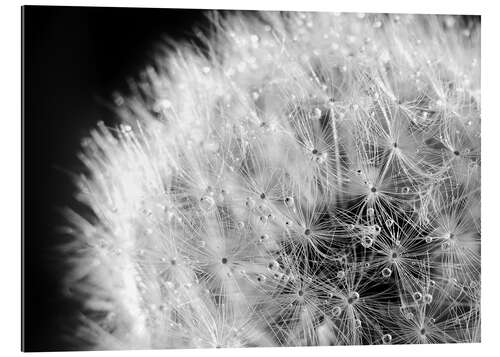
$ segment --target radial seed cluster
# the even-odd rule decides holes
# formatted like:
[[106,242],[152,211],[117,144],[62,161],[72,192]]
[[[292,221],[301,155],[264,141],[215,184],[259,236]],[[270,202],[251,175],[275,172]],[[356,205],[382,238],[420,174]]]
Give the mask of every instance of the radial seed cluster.
[[213,34],[197,33],[204,46],[166,47],[133,85],[128,95],[115,96],[120,123],[111,128],[101,123],[83,143],[81,158],[87,169],[78,179],[78,198],[88,211],[68,211],[73,240],[70,246],[72,270],[67,275],[67,285],[83,306],[79,336],[93,348],[119,349],[437,343],[480,342],[480,25],[466,26],[455,16],[265,12],[213,15]]

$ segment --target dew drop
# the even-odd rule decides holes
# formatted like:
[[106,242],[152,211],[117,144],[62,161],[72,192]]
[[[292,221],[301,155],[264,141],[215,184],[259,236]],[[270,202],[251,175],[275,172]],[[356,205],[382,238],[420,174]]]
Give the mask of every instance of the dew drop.
[[426,304],[430,304],[432,302],[433,298],[433,296],[432,295],[427,293],[423,297],[423,302]]
[[264,242],[269,240],[269,235],[267,234],[262,234],[259,239],[261,241],[259,242]]
[[391,276],[392,272],[392,270],[391,269],[386,267],[382,271],[382,276],[385,278],[389,278]]
[[422,294],[419,292],[415,292],[413,295],[413,297],[414,301],[418,302],[422,300]]
[[366,248],[370,248],[371,247],[373,243],[373,239],[371,237],[367,236],[363,236],[361,239],[361,245]]
[[256,280],[258,281],[256,282],[262,283],[266,281],[266,279],[265,275],[261,274],[258,274]]
[[341,308],[339,306],[335,306],[332,310],[332,316],[335,318],[339,317],[341,313]]
[[348,304],[352,304],[356,303],[359,299],[360,297],[358,292],[354,291],[355,292],[351,292],[347,300]]
[[252,198],[248,197],[245,202],[245,206],[250,209],[254,209],[256,204],[255,205],[255,201]]
[[385,334],[382,336],[382,340],[383,344],[390,344],[392,340],[392,336],[389,334]]
[[215,204],[215,200],[210,196],[206,195],[200,198],[200,206],[202,210],[207,211],[213,208]]
[[292,207],[294,205],[294,201],[293,197],[286,197],[284,200],[285,205],[288,207]]
[[122,132],[124,133],[128,133],[132,132],[132,127],[130,125],[126,124],[122,124],[121,127]]
[[273,271],[277,271],[279,268],[280,267],[278,262],[274,260],[274,261],[269,262],[268,267],[269,270]]
[[311,116],[313,120],[319,120],[321,117],[322,113],[321,109],[317,108],[314,108],[314,109]]

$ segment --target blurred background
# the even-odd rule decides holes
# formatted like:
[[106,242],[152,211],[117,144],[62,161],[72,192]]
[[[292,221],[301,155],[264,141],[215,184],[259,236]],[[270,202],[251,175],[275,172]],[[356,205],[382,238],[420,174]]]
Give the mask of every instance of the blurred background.
[[[203,10],[70,7],[26,6],[22,8],[24,64],[23,82],[24,92],[24,211],[24,314],[24,351],[51,351],[80,349],[84,347],[71,338],[71,325],[77,315],[78,307],[63,295],[61,280],[65,270],[55,248],[68,238],[58,231],[64,223],[62,208],[77,205],[72,199],[74,191],[71,174],[82,170],[76,157],[81,141],[99,120],[113,126],[114,119],[108,105],[112,100],[113,92],[127,90],[127,78],[137,78],[137,73],[151,62],[155,47],[165,36],[177,40],[196,41],[191,28],[196,27],[207,28],[208,24]],[[479,17],[464,16],[465,26],[478,23]]]

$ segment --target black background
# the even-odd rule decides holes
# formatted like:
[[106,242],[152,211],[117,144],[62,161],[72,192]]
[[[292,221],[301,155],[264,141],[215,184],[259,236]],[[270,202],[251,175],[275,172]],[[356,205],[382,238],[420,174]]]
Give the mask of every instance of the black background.
[[[60,209],[75,204],[71,199],[74,189],[70,173],[81,171],[76,156],[81,140],[99,120],[112,125],[114,117],[106,106],[114,90],[125,91],[127,77],[134,77],[151,59],[154,47],[166,36],[179,40],[195,41],[192,29],[194,25],[208,27],[204,11],[198,10],[28,6],[23,8],[24,71],[23,76],[24,100],[24,202],[24,312],[24,351],[49,351],[85,348],[67,337],[71,333],[64,327],[70,325],[79,308],[63,297],[60,281],[64,271],[55,249],[66,238],[57,230],[65,223]],[[478,23],[479,17],[466,17],[466,22]]]
[[125,91],[127,77],[133,77],[151,60],[152,50],[166,35],[174,39],[194,41],[191,30],[194,25],[204,26],[207,22],[203,11],[198,10],[28,6],[23,8],[24,38],[24,181],[24,351],[43,351],[66,350],[82,347],[65,337],[68,331],[63,326],[70,324],[77,310],[71,302],[63,297],[60,280],[65,268],[60,264],[55,248],[66,238],[57,231],[63,224],[62,208],[72,204],[71,199],[74,189],[70,173],[78,171],[80,165],[76,157],[80,141],[99,120],[112,124],[113,118],[106,105],[111,99],[111,93],[116,90]]

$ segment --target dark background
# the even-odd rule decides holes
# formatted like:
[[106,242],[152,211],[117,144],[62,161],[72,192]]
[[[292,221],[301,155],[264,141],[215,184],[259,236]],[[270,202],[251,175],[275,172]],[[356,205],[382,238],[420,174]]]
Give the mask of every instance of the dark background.
[[[23,347],[24,351],[42,351],[71,350],[85,347],[66,337],[72,334],[67,328],[78,311],[78,306],[63,297],[60,281],[64,271],[55,249],[66,238],[57,231],[63,224],[62,208],[76,203],[71,200],[74,189],[70,173],[82,170],[76,156],[81,140],[100,119],[111,125],[115,119],[105,103],[110,102],[114,91],[126,91],[126,78],[135,76],[150,61],[155,47],[165,36],[178,40],[195,41],[192,29],[194,25],[208,28],[204,11],[197,10],[27,6],[22,8],[24,64],[23,80],[24,96],[23,144],[24,162],[24,251],[23,270],[24,276]],[[479,17],[465,17],[465,23],[478,23]]]
[[78,171],[80,165],[76,157],[80,141],[100,119],[111,125],[114,119],[106,104],[111,101],[113,90],[125,91],[127,77],[134,78],[150,59],[154,48],[165,36],[194,42],[191,29],[193,25],[206,26],[206,18],[203,11],[194,10],[27,6],[22,8],[24,39],[24,180],[24,351],[44,351],[67,350],[83,347],[65,337],[69,333],[64,326],[70,325],[78,307],[62,296],[61,277],[65,269],[59,262],[55,247],[66,239],[57,230],[64,222],[60,209],[74,203],[70,200],[74,190],[70,173]]

